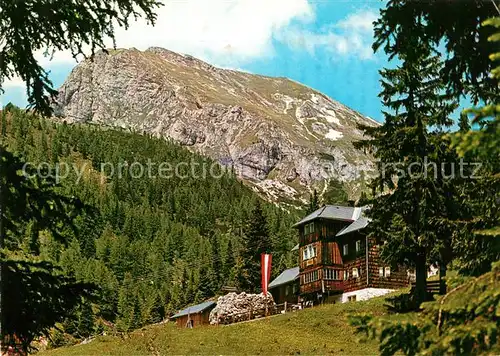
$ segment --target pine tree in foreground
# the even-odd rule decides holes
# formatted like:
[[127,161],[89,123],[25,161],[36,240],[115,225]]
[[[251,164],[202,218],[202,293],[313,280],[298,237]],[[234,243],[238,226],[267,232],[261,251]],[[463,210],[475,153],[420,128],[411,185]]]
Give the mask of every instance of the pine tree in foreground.
[[[484,107],[468,109],[462,113],[459,132],[452,134],[452,145],[457,151],[460,156],[467,160],[481,160],[482,168],[479,173],[481,177],[472,188],[471,198],[475,206],[475,218],[477,225],[470,240],[457,244],[456,248],[464,251],[455,262],[455,267],[462,273],[476,276],[489,270],[491,261],[500,260],[500,200],[498,196],[500,189],[500,110],[499,99],[498,95],[486,100]],[[500,52],[497,47],[500,40],[500,16],[484,21],[483,28],[495,28],[496,33],[488,37],[488,41],[495,45],[496,52],[491,54],[489,58],[496,67],[491,70],[490,80],[495,80],[498,89],[500,77]],[[472,123],[477,129],[471,130],[468,120],[469,113],[473,115]]]
[[[500,308],[500,263],[495,261],[490,271],[476,278],[460,276],[446,280],[449,288],[446,295],[440,297],[435,301],[423,304],[423,311],[418,314],[413,313],[381,317],[375,317],[367,315],[350,316],[350,323],[357,328],[357,332],[369,338],[377,339],[380,344],[380,353],[387,356],[402,353],[406,355],[424,354],[429,355],[467,355],[500,354],[500,348]],[[488,234],[491,238],[499,236],[498,219],[498,202],[485,200],[487,214],[478,220],[487,220],[490,213],[497,218],[491,222],[495,227],[481,231],[475,231],[476,235],[472,241],[460,240],[462,252],[459,256],[458,266],[469,274],[477,272],[490,259],[497,261],[500,257],[500,245],[490,244],[485,239]],[[489,104],[483,109],[476,109],[480,121],[484,114],[493,116],[493,120],[478,132],[469,132],[469,127],[463,114],[460,121],[460,132],[454,135],[455,145],[459,145],[459,153],[464,154],[471,151],[480,151],[488,161],[499,147],[489,145],[499,137],[491,134],[491,127],[498,124],[498,98],[493,104]],[[500,17],[484,22],[500,29]],[[491,74],[498,79],[500,72],[498,68]],[[467,145],[474,136],[485,140],[472,140],[473,145]],[[500,40],[500,35],[492,36],[491,41]],[[494,60],[500,58],[497,54],[491,57]],[[470,250],[479,250],[475,256]],[[477,195],[473,200],[482,200]],[[489,165],[490,170],[495,165]],[[484,189],[484,183],[479,185]]]
[[[10,345],[23,354],[31,350],[31,342],[40,335],[49,335],[49,328],[69,315],[75,306],[79,304],[82,296],[89,296],[93,285],[76,282],[74,278],[63,274],[60,267],[50,261],[41,260],[39,256],[35,256],[32,252],[38,252],[38,244],[32,239],[39,237],[42,231],[56,241],[64,242],[64,229],[73,225],[75,212],[85,210],[80,201],[62,196],[57,190],[57,185],[53,178],[41,178],[24,166],[25,162],[5,149],[0,141],[0,302],[2,354]],[[27,234],[31,238],[28,251],[22,251],[23,241]],[[26,174],[22,174],[24,168]]]
[[[416,269],[416,286],[414,295],[417,306],[425,300],[426,292],[427,265],[439,259],[441,247],[449,246],[451,237],[447,234],[437,234],[436,226],[432,223],[436,217],[446,213],[446,207],[441,205],[441,197],[447,194],[446,182],[440,178],[441,172],[439,164],[446,160],[441,149],[443,135],[441,130],[451,125],[450,115],[456,107],[445,91],[439,75],[441,69],[439,56],[434,54],[428,44],[409,40],[406,44],[407,51],[400,56],[401,64],[395,68],[382,70],[382,91],[379,95],[387,109],[384,113],[385,123],[381,126],[363,128],[367,136],[372,138],[357,143],[357,147],[370,149],[379,161],[379,176],[371,183],[374,198],[370,202],[371,208],[368,214],[372,220],[370,227],[371,235],[383,243],[381,247],[381,257],[394,266],[403,264]],[[420,25],[415,18],[414,31],[420,31]],[[428,164],[433,161],[436,165]]]

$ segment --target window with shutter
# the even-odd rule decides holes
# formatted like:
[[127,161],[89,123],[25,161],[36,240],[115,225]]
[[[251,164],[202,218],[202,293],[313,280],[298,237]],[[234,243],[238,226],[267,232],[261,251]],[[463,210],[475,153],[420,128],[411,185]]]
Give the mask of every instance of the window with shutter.
[[316,246],[313,244],[312,244],[305,246],[303,249],[303,260],[307,260],[316,257],[316,252],[317,254]]
[[315,232],[314,223],[309,223],[304,226],[304,234],[307,235],[312,233]]

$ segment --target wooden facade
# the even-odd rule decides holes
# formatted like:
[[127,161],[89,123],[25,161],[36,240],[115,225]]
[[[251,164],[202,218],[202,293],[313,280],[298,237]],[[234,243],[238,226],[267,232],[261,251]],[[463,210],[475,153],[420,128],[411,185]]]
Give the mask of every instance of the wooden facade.
[[276,287],[269,290],[270,294],[271,293],[276,304],[282,304],[286,302],[292,304],[298,304],[299,297],[300,291],[299,280],[295,280],[288,283],[280,285]]
[[205,311],[193,314],[185,315],[175,318],[176,325],[181,328],[192,327],[197,327],[203,325],[208,325],[210,324],[209,319],[209,317],[211,309],[209,310],[205,310]]
[[[409,278],[406,270],[402,268],[394,269],[383,263],[379,256],[379,249],[374,240],[369,240],[361,228],[351,229],[347,234],[339,233],[353,223],[355,219],[332,218],[326,219],[319,217],[307,220],[304,224],[298,224],[299,238],[300,296],[305,300],[310,300],[314,302],[318,300],[325,300],[329,297],[366,288],[396,289],[409,285]],[[347,211],[355,208],[339,207]]]
[[292,304],[298,304],[299,300],[300,289],[299,282],[299,274],[300,270],[299,267],[294,267],[288,269],[284,271],[271,282],[268,287],[269,292],[272,294],[274,301],[278,304],[282,304],[286,302]]
[[179,312],[170,318],[175,321],[177,326],[183,328],[191,328],[203,325],[207,325],[210,323],[209,320],[210,313],[215,307],[217,303],[209,301],[193,306],[191,306]]

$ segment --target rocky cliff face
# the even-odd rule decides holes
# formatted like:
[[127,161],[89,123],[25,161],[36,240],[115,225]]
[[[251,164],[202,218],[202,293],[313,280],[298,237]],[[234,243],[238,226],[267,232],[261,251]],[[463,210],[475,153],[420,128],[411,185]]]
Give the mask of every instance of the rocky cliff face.
[[362,134],[357,128],[357,124],[376,125],[376,122],[310,88],[285,78],[275,78],[216,68],[191,56],[178,54],[161,48],[151,48],[145,51],[121,49],[98,53],[92,61],[88,60],[76,66],[60,89],[55,111],[68,122],[85,122],[132,129],[172,139],[193,150],[218,160],[223,164],[233,166],[242,179],[273,200],[294,200],[304,198],[311,187],[316,185],[322,192],[330,178],[338,179],[351,189],[351,194],[356,195],[363,173],[374,169],[370,157],[352,147],[352,142],[362,138]]

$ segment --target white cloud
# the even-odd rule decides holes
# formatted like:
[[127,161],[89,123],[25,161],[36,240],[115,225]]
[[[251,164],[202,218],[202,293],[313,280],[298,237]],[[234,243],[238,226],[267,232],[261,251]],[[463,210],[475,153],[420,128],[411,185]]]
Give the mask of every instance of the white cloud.
[[367,10],[363,10],[354,13],[339,22],[330,25],[318,31],[311,31],[303,29],[299,25],[286,29],[277,35],[277,39],[288,44],[295,49],[305,49],[311,53],[313,53],[319,49],[324,49],[339,57],[354,56],[361,60],[365,60],[373,58],[373,53],[371,47],[373,36],[373,21],[377,18],[377,14],[373,11]]
[[[372,40],[372,23],[378,16],[373,10],[360,10],[335,23],[316,31],[307,30],[306,26],[312,23],[314,16],[314,10],[310,0],[163,0],[164,6],[157,10],[157,24],[153,27],[140,18],[137,22],[132,22],[128,30],[116,26],[116,47],[128,48],[133,47],[142,50],[152,46],[162,47],[181,53],[187,53],[220,66],[237,67],[255,59],[274,56],[273,39],[285,43],[297,50],[305,49],[312,53],[321,48],[326,49],[339,56],[356,56],[361,59],[372,58],[371,44]],[[52,58],[44,57],[40,51],[37,56],[43,66],[61,63],[75,63],[69,52],[56,52]],[[108,46],[112,47],[112,41],[107,41]]]
[[[18,98],[23,101],[27,101],[27,96],[25,90],[25,84],[23,80],[18,76],[13,77],[8,79],[4,79],[0,84],[0,88],[6,92],[11,93],[15,92]],[[0,90],[0,110],[5,103],[5,99],[2,92]]]
[[[314,9],[309,0],[163,0],[165,6],[159,8],[157,22],[154,27],[140,19],[136,22],[132,22],[128,30],[116,26],[116,46],[124,48],[134,47],[143,50],[154,45],[182,53],[187,53],[221,67],[240,68],[250,61],[275,56],[273,41],[279,41],[297,50],[308,50],[311,54],[322,48],[339,57],[354,56],[360,59],[372,59],[372,22],[378,17],[374,11],[362,10],[353,13],[344,19],[323,28],[318,31],[314,30]],[[69,51],[56,52],[52,57],[45,56],[42,50],[35,56],[45,68],[64,63],[76,63]],[[16,77],[2,82],[3,89],[24,87],[22,80]],[[107,41],[108,46],[112,47],[112,41]]]
[[14,76],[14,77],[5,80],[1,83],[1,87],[4,89],[19,87],[24,87],[25,84],[23,80],[18,76]]
[[[273,49],[272,40],[275,33],[288,26],[292,20],[304,21],[313,17],[313,10],[307,0],[164,0],[164,6],[157,11],[158,17],[156,25],[152,27],[143,20],[132,23],[128,30],[121,28],[116,28],[116,43],[118,47],[128,48],[133,47],[143,50],[153,46],[163,47],[178,52],[187,53],[199,58],[209,60],[213,63],[221,65],[237,65],[253,59],[273,55]],[[69,53],[57,53],[51,63],[62,61],[74,61]],[[47,64],[49,58],[43,58],[42,63]],[[109,42],[110,48],[113,43]]]
[[39,63],[43,66],[54,65],[68,63],[76,63],[76,61],[73,57],[70,51],[55,51],[57,52],[47,54],[44,50],[40,50],[35,53],[35,57]]
[[373,23],[377,18],[377,13],[371,10],[362,10],[348,16],[348,17],[343,20],[339,21],[336,26],[343,29],[348,30],[355,30],[365,32],[371,32],[373,29]]

